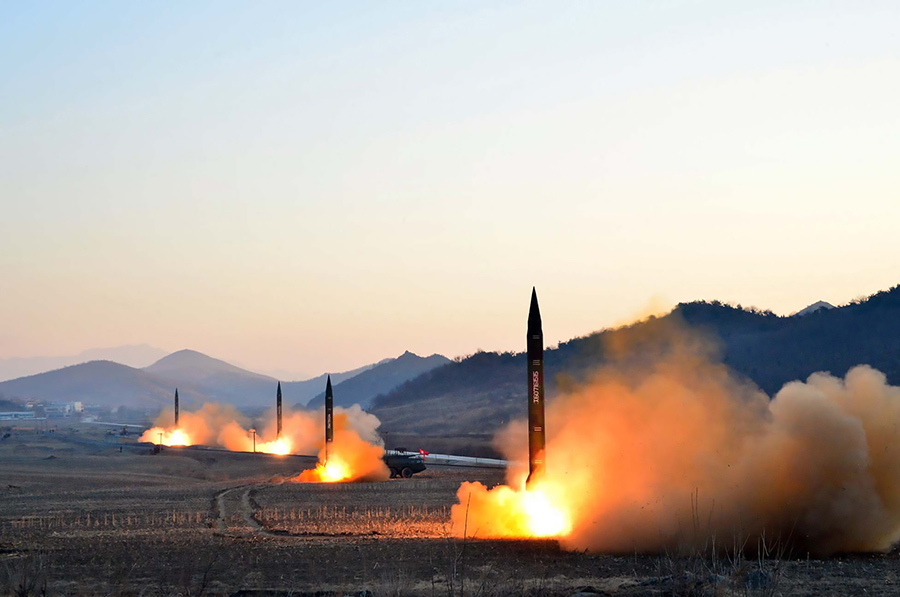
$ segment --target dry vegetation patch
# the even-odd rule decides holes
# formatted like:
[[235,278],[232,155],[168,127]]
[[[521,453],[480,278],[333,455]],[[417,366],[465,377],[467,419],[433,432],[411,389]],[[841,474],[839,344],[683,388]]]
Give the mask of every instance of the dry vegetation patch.
[[346,594],[447,596],[568,595],[577,592],[618,595],[793,595],[898,594],[898,554],[867,555],[819,560],[775,554],[768,558],[728,558],[696,553],[657,556],[592,554],[562,551],[553,540],[492,541],[451,539],[449,511],[461,480],[478,480],[490,485],[503,481],[500,470],[433,468],[411,479],[359,484],[298,484],[280,481],[304,467],[300,460],[254,455],[171,450],[155,455],[76,447],[62,440],[39,438],[40,450],[33,450],[23,437],[16,446],[0,445],[0,595],[229,595],[237,593],[264,595],[309,595]]

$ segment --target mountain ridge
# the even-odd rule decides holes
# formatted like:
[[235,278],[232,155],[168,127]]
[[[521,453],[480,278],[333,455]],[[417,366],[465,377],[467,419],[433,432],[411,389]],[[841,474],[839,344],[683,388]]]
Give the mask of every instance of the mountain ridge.
[[143,368],[168,354],[161,349],[145,344],[137,345],[126,345],[115,347],[87,349],[75,355],[27,357],[13,357],[0,359],[0,382],[25,377],[91,361],[102,360],[107,360],[135,368]]
[[[900,285],[833,309],[820,309],[804,315],[779,316],[769,311],[728,305],[714,300],[678,304],[669,314],[615,329],[606,329],[564,342],[544,352],[546,390],[550,401],[562,388],[583,382],[599,367],[611,361],[617,347],[643,341],[642,350],[657,329],[678,322],[707,338],[709,346],[736,375],[751,381],[772,397],[788,381],[807,378],[812,372],[829,371],[841,377],[853,366],[866,363],[885,373],[890,384],[900,383]],[[411,443],[414,439],[430,450],[455,449],[474,455],[489,455],[492,451],[490,439],[503,422],[526,416],[525,353],[476,353],[415,378],[376,398],[370,410],[382,421],[381,430],[388,435],[403,434]],[[446,443],[446,436],[473,438],[468,445]],[[636,357],[648,358],[652,351]]]
[[[334,384],[334,405],[347,407],[358,403],[363,409],[367,409],[375,397],[421,374],[450,362],[450,359],[438,354],[433,354],[427,357],[421,357],[409,351],[406,351],[398,357],[381,361],[378,365],[353,377]],[[318,408],[324,405],[324,391],[318,394],[305,404],[305,408]]]
[[813,313],[822,309],[830,310],[835,308],[835,306],[825,301],[820,300],[800,310],[792,315],[802,316],[807,315]]
[[[274,405],[277,379],[251,371],[191,349],[183,349],[166,355],[145,367],[137,368],[106,360],[89,361],[0,382],[0,398],[62,402],[78,401],[112,407],[120,405],[151,410],[171,404],[174,388],[178,387],[185,406],[191,407],[207,402],[224,402],[243,408],[267,408]],[[285,400],[304,404],[324,387],[326,374],[306,380],[281,382]],[[384,359],[378,362],[345,372],[334,373],[331,378],[340,382],[389,363],[395,359]],[[368,379],[379,388],[385,387],[377,374],[371,374]]]
[[[109,406],[148,407],[162,406],[171,402],[174,389],[163,384],[160,379],[139,369],[106,360],[97,360],[65,367],[0,383],[0,394],[7,398],[30,399],[42,401],[65,402],[81,401],[87,404],[101,404]],[[186,387],[182,395],[186,405],[198,405],[209,398]]]

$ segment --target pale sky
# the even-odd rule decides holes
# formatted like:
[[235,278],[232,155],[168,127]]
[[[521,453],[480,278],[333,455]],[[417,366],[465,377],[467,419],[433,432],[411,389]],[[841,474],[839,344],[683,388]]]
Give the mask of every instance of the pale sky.
[[71,354],[95,347],[145,343],[169,350],[191,348],[259,370],[340,371],[408,351],[453,357],[483,350],[522,350],[531,285],[537,286],[548,345],[626,321],[654,304],[714,298],[788,314],[820,299],[838,304],[900,283],[900,4],[894,2],[624,1],[618,2],[5,2],[0,11],[0,358]]

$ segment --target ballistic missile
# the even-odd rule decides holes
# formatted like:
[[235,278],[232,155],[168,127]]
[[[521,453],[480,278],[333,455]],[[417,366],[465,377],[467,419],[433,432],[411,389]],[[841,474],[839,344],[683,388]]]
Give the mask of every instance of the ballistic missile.
[[282,393],[280,384],[279,380],[277,387],[276,407],[277,411],[276,415],[277,417],[277,433],[276,437],[279,439],[282,431]]
[[330,375],[328,375],[325,393],[325,461],[327,462],[330,449],[330,445],[333,441],[333,393]]
[[175,391],[174,402],[174,424],[177,429],[179,422],[179,399],[178,390],[176,387]]
[[545,431],[544,400],[543,345],[542,323],[535,289],[533,288],[527,326],[528,391],[529,459],[529,474],[526,480],[526,488],[536,478],[544,473]]

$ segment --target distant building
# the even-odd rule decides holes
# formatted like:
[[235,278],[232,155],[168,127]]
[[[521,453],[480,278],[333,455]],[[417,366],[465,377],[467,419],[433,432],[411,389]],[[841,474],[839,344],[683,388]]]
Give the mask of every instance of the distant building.
[[28,419],[32,420],[35,419],[35,413],[32,411],[11,411],[9,412],[0,412],[0,420],[19,420]]
[[63,405],[64,406],[45,406],[44,411],[46,418],[62,418],[66,416],[67,412],[67,406]]

